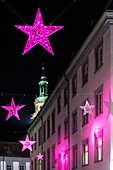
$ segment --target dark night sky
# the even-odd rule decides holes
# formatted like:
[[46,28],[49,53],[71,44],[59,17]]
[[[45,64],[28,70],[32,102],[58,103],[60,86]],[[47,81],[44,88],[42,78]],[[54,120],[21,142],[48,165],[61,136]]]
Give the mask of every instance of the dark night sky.
[[[31,122],[30,118],[32,113],[34,112],[34,103],[35,95],[38,94],[38,83],[42,74],[41,69],[41,65],[43,61],[45,64],[45,75],[49,83],[49,94],[51,94],[52,90],[65,69],[72,59],[72,54],[77,52],[87,36],[90,32],[94,26],[104,10],[107,6],[107,3],[111,3],[110,6],[111,9],[113,4],[111,0],[77,0],[76,2],[71,0],[17,0],[0,0],[0,38],[1,42],[0,49],[0,56],[1,60],[0,65],[0,106],[6,105],[11,103],[11,98],[14,97],[15,102],[16,106],[19,102],[21,106],[23,104],[27,105],[18,112],[20,117],[21,121],[18,121],[14,116],[10,118],[7,122],[5,120],[8,112],[2,108],[0,108],[0,140],[13,141],[17,141],[24,136]],[[33,25],[36,13],[38,8],[40,8],[44,23],[47,26],[51,23],[56,26],[61,25],[65,27],[49,37],[49,39],[55,54],[53,56],[48,52],[41,46],[39,44],[34,47],[24,55],[22,55],[23,50],[27,40],[28,36],[21,31],[14,27],[14,25],[25,25],[26,22],[29,25]]]

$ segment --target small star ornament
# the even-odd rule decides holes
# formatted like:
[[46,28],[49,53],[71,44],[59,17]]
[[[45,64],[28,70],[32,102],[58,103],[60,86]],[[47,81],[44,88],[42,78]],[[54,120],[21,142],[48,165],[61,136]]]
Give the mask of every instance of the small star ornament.
[[44,154],[43,156],[40,152],[37,156],[38,160],[43,160],[43,158]]
[[34,24],[33,26],[25,25],[15,25],[16,29],[17,28],[29,36],[23,52],[22,55],[24,55],[26,53],[32,48],[38,44],[39,44],[43,47],[49,52],[53,55],[54,55],[54,52],[53,51],[50,43],[48,37],[52,34],[63,28],[63,26],[54,26],[50,25],[48,26],[44,26],[44,25],[41,13],[39,7],[38,9],[35,20],[34,19]]
[[4,107],[4,109],[9,111],[7,116],[6,121],[13,116],[15,116],[19,121],[20,119],[20,118],[18,114],[18,110],[19,110],[25,106],[26,105],[20,105],[16,106],[14,100],[14,99],[12,96],[11,105],[9,106],[1,106],[3,109]]
[[30,149],[28,150],[32,151],[32,146],[35,142],[36,144],[36,141],[30,141],[29,136],[27,134],[25,141],[19,141],[23,146],[22,151],[27,150],[25,149]]
[[84,106],[80,106],[80,108],[84,110],[83,116],[84,115],[88,114],[86,113],[92,114],[92,110],[95,106],[94,105],[90,105],[88,101],[86,99],[86,102]]

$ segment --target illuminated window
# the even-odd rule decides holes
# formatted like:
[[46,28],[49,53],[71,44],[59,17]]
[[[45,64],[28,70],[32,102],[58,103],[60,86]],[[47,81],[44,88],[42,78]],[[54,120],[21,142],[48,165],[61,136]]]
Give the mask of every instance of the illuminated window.
[[95,111],[96,116],[102,113],[103,113],[103,86],[100,86],[95,92],[95,105],[96,113]]
[[55,167],[55,143],[52,147],[52,167]]
[[77,167],[77,163],[78,155],[77,144],[73,146],[73,169],[76,169]]
[[89,150],[88,139],[85,139],[82,143],[82,166],[84,166],[88,165],[89,161]]
[[72,133],[76,132],[77,130],[77,108],[72,114]]
[[77,93],[77,73],[72,79],[72,97],[74,97]]
[[5,170],[12,170],[11,165],[7,165],[6,167],[7,169]]
[[58,127],[58,144],[61,143],[61,123]]
[[95,71],[97,71],[103,64],[103,41],[101,41],[97,46],[95,49]]
[[61,110],[61,95],[60,95],[57,100],[57,113],[59,114]]
[[96,132],[94,138],[95,136],[95,162],[98,162],[103,160],[103,130],[99,130],[101,131]]

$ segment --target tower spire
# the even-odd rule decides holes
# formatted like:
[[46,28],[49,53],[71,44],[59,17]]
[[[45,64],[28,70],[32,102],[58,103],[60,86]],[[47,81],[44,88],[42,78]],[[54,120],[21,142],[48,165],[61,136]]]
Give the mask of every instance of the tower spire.
[[38,113],[41,109],[45,102],[48,97],[48,80],[47,82],[45,75],[44,74],[45,66],[44,68],[44,63],[42,63],[42,73],[41,80],[39,82],[39,96],[35,98],[34,104],[35,106],[35,113],[32,114],[32,118],[30,119],[34,119]]

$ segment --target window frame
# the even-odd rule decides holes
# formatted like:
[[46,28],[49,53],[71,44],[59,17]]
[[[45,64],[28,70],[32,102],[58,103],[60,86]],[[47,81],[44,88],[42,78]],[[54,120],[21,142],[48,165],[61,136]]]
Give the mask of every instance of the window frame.
[[47,119],[47,139],[50,138],[50,128],[51,130],[50,125],[50,114]]
[[77,110],[76,108],[74,112],[72,112],[72,133],[73,133],[77,132],[78,128],[78,123],[77,116],[78,118],[77,114]]
[[[86,139],[82,141],[82,166],[88,166],[89,164],[89,140],[87,137]],[[87,160],[86,161],[86,159],[87,159]]]
[[58,134],[58,144],[61,143],[61,124],[59,124],[57,128]]
[[[83,127],[89,123],[89,113],[85,114],[84,116],[83,112],[84,114],[84,110],[82,110],[82,127]],[[87,98],[83,103],[82,105],[84,106],[86,102],[86,100],[89,101]]]
[[72,79],[72,99],[77,93],[77,72]]
[[67,85],[64,90],[64,108],[69,102],[69,86]]
[[64,139],[68,138],[68,129],[69,131],[68,126],[69,122],[67,117],[64,121]]
[[73,169],[77,169],[78,163],[78,145],[76,144],[72,147],[73,161]]
[[57,113],[58,115],[61,111],[61,95],[59,95],[57,99]]
[[53,144],[52,147],[52,168],[55,168],[55,144]]
[[[95,117],[96,117],[102,114],[103,112],[103,85],[102,85],[94,92],[95,100]],[[100,97],[100,95],[101,95],[101,96]]]
[[88,82],[88,78],[89,68],[88,56],[87,58],[82,65],[82,87]]
[[99,70],[103,64],[103,38],[97,45],[95,49],[94,48],[95,58],[95,72]]
[[55,122],[56,124],[55,117],[55,108],[54,108],[51,115],[51,119],[52,131],[52,136],[55,132]]
[[[103,129],[99,130],[98,132],[94,133],[94,138],[95,148],[94,150],[95,154],[94,152],[95,157],[94,155],[94,161],[95,163],[103,161]],[[101,145],[100,147],[99,141],[101,138]],[[100,155],[101,156],[101,160],[100,157]],[[100,154],[101,151],[101,155]],[[100,149],[101,149],[101,150],[100,151]]]

